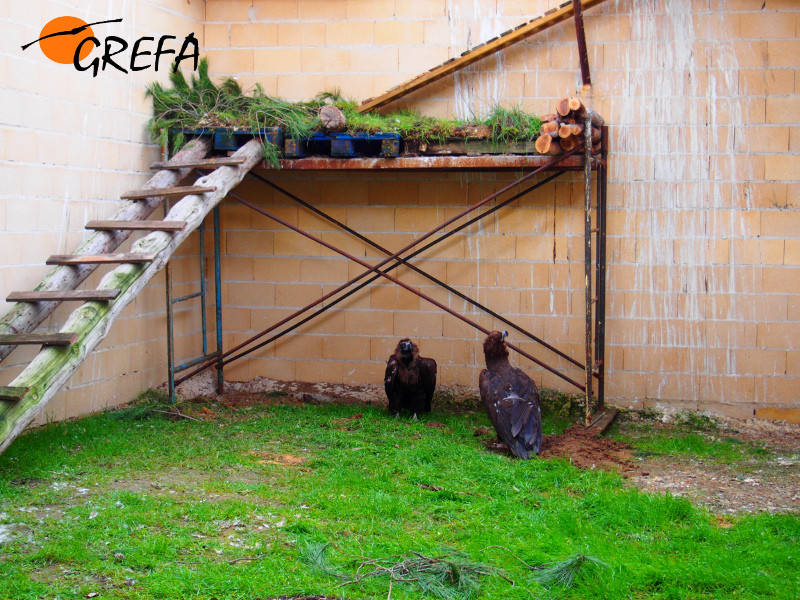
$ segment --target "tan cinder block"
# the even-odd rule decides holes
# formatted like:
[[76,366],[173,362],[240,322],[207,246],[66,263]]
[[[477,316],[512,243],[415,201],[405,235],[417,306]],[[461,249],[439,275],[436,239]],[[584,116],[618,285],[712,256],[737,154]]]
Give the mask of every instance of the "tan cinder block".
[[747,349],[738,349],[735,353],[737,372],[741,374],[764,375],[782,375],[786,372],[787,362],[787,352],[783,350]]
[[800,156],[796,155],[770,155],[765,157],[765,176],[767,180],[797,181],[800,173]]
[[785,244],[784,257],[783,264],[792,266],[796,266],[800,265],[800,240],[796,239],[786,239]]
[[373,232],[387,232],[394,231],[396,226],[395,212],[394,209],[387,207],[375,207],[365,208],[358,207],[354,208],[347,208],[346,215],[346,225],[358,231]]
[[786,349],[795,349],[800,348],[800,323],[796,322],[785,323],[775,322],[767,322],[765,323],[758,323],[758,332],[757,343],[760,348]]
[[335,252],[326,248],[313,240],[307,238],[298,233],[291,231],[284,232],[280,231],[274,234],[274,251],[276,255],[300,257],[309,256],[319,257],[324,256],[331,257],[338,256]]
[[771,67],[787,67],[796,66],[797,57],[800,52],[800,42],[796,38],[791,40],[770,40],[765,43],[767,50],[767,64]]
[[208,23],[203,25],[204,42],[206,48],[228,48],[231,44],[231,35],[230,30],[231,26],[228,24],[212,24]]
[[255,15],[255,20],[266,20],[270,21],[288,19],[295,19],[298,15],[298,4],[297,0],[253,0],[252,3]]
[[348,51],[334,48],[306,48],[301,50],[301,70],[306,73],[348,72],[350,65],[350,54]]
[[252,307],[273,306],[275,302],[275,295],[276,283],[255,282],[240,282],[228,284],[227,289],[228,290],[226,304],[231,306],[248,307]]
[[206,54],[209,60],[210,67],[214,74],[232,75],[242,73],[252,73],[254,69],[254,53],[252,49],[228,49],[224,50],[209,50]]
[[340,335],[336,336],[328,336],[323,339],[322,346],[322,350],[323,358],[342,361],[361,360],[367,360],[370,358],[369,343],[369,338],[362,336],[345,336]]
[[398,312],[394,314],[394,329],[395,335],[402,336],[417,336],[434,337],[441,336],[443,331],[442,320],[442,314]]
[[375,25],[373,21],[355,20],[357,21],[342,21],[330,22],[326,24],[326,37],[325,39],[327,47],[372,45],[374,41]]
[[[376,21],[374,28],[374,37],[375,43],[379,45],[403,46],[423,45],[425,26],[423,21],[397,20],[390,21]],[[439,40],[440,45],[443,40]]]
[[303,359],[317,359],[322,358],[322,351],[323,337],[312,335],[291,335],[286,336],[275,342],[275,356],[280,358]]
[[444,220],[442,212],[438,208],[424,207],[409,207],[396,210],[393,216],[396,230],[408,232],[425,232],[430,230]]
[[230,25],[230,46],[235,47],[255,47],[272,46],[277,43],[277,25],[273,23],[250,23],[246,24],[234,24]]
[[295,23],[291,22],[278,22],[278,36],[277,45],[280,47],[292,47],[301,48],[313,46],[324,46],[326,42],[326,24],[321,22]]
[[369,290],[370,306],[372,309],[385,310],[408,310],[415,311],[420,309],[420,298],[408,291],[390,282],[378,285],[376,281]]
[[442,63],[448,59],[448,48],[439,47],[409,46],[403,48],[399,55],[399,63],[398,68],[400,72],[404,72],[416,75],[421,72],[436,66]]
[[348,311],[344,313],[345,326],[343,331],[348,334],[368,333],[374,335],[386,336],[393,334],[393,320],[391,311]]
[[274,257],[255,257],[253,271],[255,280],[262,281],[287,282],[296,282],[302,260],[298,258]]
[[779,293],[796,294],[800,293],[800,270],[795,267],[782,266],[784,267],[764,267],[763,272],[762,288],[764,292],[771,293]]
[[273,251],[273,233],[261,231],[238,231],[227,233],[225,247],[228,255],[250,255],[271,254]]
[[[253,266],[254,262],[252,257],[235,257],[223,256],[221,259],[221,271],[227,281],[253,281]],[[207,276],[213,276],[213,261],[207,265]]]
[[800,98],[794,97],[768,97],[766,100],[766,117],[768,123],[777,124],[785,124],[789,125],[796,124],[797,120],[797,115],[800,114]]
[[346,260],[342,259],[334,259],[332,260],[304,260],[301,262],[299,275],[300,281],[307,282],[332,283],[342,283],[346,280],[348,272],[348,266]]
[[298,0],[298,18],[302,20],[344,20],[346,17],[346,2],[330,2],[327,0]]
[[318,299],[323,295],[322,290],[322,286],[318,284],[284,284],[276,287],[275,302],[276,306],[299,308],[311,303]]
[[348,370],[349,364],[340,360],[327,360],[321,361],[299,360],[295,362],[295,380],[315,383],[320,382],[341,383],[343,378],[343,371]]

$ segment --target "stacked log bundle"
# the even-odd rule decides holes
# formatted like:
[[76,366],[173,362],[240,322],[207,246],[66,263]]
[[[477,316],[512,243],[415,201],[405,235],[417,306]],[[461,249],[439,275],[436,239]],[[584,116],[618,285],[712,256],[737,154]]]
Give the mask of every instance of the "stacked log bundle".
[[536,151],[541,154],[550,155],[556,155],[584,145],[584,122],[587,115],[592,121],[592,153],[600,152],[601,128],[604,124],[604,119],[597,113],[584,105],[578,97],[573,97],[563,98],[556,102],[555,108],[556,112],[541,116],[542,123],[540,134],[535,143]]

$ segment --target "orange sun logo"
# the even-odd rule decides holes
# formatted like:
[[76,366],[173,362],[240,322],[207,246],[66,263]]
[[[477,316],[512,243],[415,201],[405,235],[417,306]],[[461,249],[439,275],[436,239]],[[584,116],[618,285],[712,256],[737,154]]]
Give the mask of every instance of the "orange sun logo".
[[[93,30],[86,22],[79,18],[70,16],[63,16],[50,20],[40,32],[39,45],[43,53],[52,61],[62,64],[72,64],[75,57],[76,49],[85,38],[94,36]],[[82,60],[89,55],[94,47],[91,43],[83,44],[78,60]]]

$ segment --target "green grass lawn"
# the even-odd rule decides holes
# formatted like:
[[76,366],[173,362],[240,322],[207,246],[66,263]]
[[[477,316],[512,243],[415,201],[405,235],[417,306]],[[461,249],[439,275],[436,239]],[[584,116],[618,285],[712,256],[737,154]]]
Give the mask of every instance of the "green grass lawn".
[[[232,408],[206,404],[217,416],[204,422],[155,416],[135,421],[118,420],[110,413],[41,428],[19,438],[0,459],[0,599],[135,598],[259,599],[312,593],[351,599],[471,598],[663,598],[668,599],[797,598],[800,591],[800,518],[796,515],[748,515],[721,522],[684,498],[639,493],[615,473],[578,470],[565,461],[518,460],[486,451],[475,430],[489,421],[477,411],[439,413],[414,421],[390,417],[379,407],[352,405],[254,405]],[[644,451],[700,451],[715,444],[696,440],[672,450],[665,439],[655,449],[644,435],[632,441]],[[544,433],[560,431],[566,423],[547,418]],[[552,575],[575,575],[567,586]]]

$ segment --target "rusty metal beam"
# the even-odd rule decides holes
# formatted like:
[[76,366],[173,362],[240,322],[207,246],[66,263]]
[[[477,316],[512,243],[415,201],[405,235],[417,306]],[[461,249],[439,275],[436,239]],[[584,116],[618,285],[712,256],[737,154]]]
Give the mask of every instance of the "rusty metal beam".
[[[490,208],[489,209],[443,234],[438,238],[419,248],[407,256],[405,260],[410,260],[448,238],[523,196],[535,190],[563,174],[564,173],[556,173]],[[268,339],[226,360],[224,365],[246,356],[258,349],[271,343],[287,334],[328,310],[373,282],[379,279],[381,275],[373,275],[370,279],[361,283],[340,296],[332,300],[310,315],[295,323]],[[289,317],[254,336],[245,342],[241,346],[267,334],[306,311],[308,307],[298,311]],[[402,265],[402,262],[396,262],[386,268],[386,273]],[[350,281],[339,288],[339,290],[346,288]],[[583,370],[583,364],[577,365]],[[337,290],[331,293],[335,294]]]
[[[386,265],[453,223],[496,198],[510,191],[515,187],[544,171],[552,169],[562,161],[578,153],[578,147],[564,154],[553,157],[543,165],[512,183],[484,198],[410,243],[396,253],[377,264],[376,268]],[[282,325],[314,307],[366,276],[369,271],[359,275],[343,285],[313,302],[276,324],[268,330],[263,331],[227,351],[223,356],[228,356],[253,342],[275,328]],[[176,381],[177,385],[214,364],[213,362],[208,362]]]
[[[392,158],[364,157],[360,158],[335,158],[320,156],[281,160],[279,170],[285,171],[328,170],[349,171],[450,171],[455,169],[461,171],[493,171],[508,170],[519,171],[524,169],[537,168],[549,162],[550,156],[534,155],[484,155],[480,156],[403,156]],[[558,169],[579,171],[583,169],[582,157],[574,156],[559,163]],[[258,167],[265,170],[277,170],[279,169],[265,162]]]
[[[397,257],[397,261],[427,279],[475,307],[481,310],[534,341],[576,366],[583,369],[584,365],[527,330],[491,309],[454,288],[445,282],[409,262],[409,258]],[[252,176],[325,219],[386,255],[391,256],[392,252],[317,208],[276,184],[257,174],[251,172]]]
[[[430,297],[413,287],[405,283],[374,266],[294,225],[238,196],[233,191],[228,194],[246,206],[288,228],[366,268],[370,272],[385,278],[390,281],[425,300],[435,306],[485,334],[489,334],[490,330],[484,327],[445,305]],[[540,366],[557,375],[579,389],[585,391],[586,387],[556,370],[542,361],[513,344],[506,342],[506,346]]]
[[582,11],[581,0],[572,0],[573,4],[575,26],[578,49],[579,60],[582,78],[582,82],[584,86],[591,86],[591,80],[588,55]]

